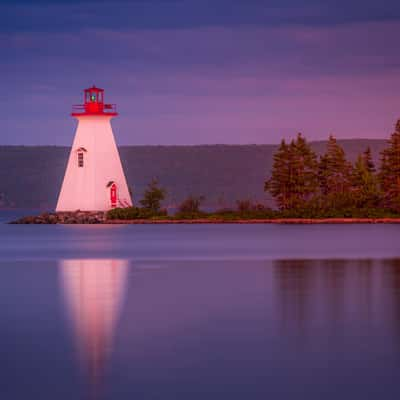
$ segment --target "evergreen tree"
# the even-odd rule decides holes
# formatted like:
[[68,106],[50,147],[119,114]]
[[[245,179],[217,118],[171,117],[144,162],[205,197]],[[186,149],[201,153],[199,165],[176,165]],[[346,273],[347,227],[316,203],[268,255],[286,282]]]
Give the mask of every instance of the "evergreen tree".
[[388,146],[381,154],[381,166],[379,176],[380,183],[384,198],[384,204],[391,209],[398,212],[400,211],[400,119],[396,125],[395,131],[391,136],[388,142]]
[[380,200],[380,194],[377,176],[375,174],[375,168],[368,148],[362,155],[360,154],[357,159],[353,169],[352,180],[352,189],[354,201],[357,208],[375,208],[379,206]]
[[318,166],[316,154],[312,150],[303,136],[299,133],[296,140],[292,140],[289,146],[283,139],[277,152],[275,153],[271,177],[265,184],[265,190],[270,192],[277,202],[281,210],[292,209],[298,209],[305,206],[314,194],[318,185]]
[[320,159],[319,168],[319,185],[325,207],[332,209],[338,209],[349,206],[351,202],[352,170],[352,165],[346,160],[346,156],[344,150],[337,142],[333,135],[330,135],[328,140],[326,152]]
[[373,160],[371,150],[369,146],[368,146],[364,152],[363,155],[363,159],[367,169],[369,173],[375,173],[376,171],[375,165]]
[[292,174],[290,162],[290,158],[289,147],[283,139],[280,145],[273,157],[273,164],[271,178],[265,182],[264,189],[265,191],[269,191],[275,199],[280,209],[287,209],[291,207],[290,200],[291,176]]
[[166,192],[164,188],[159,187],[157,179],[153,179],[150,183],[144,193],[143,199],[139,201],[143,208],[155,214],[160,213],[161,209],[161,203],[165,198]]
[[292,141],[291,145],[292,153],[293,173],[294,187],[294,207],[304,207],[317,191],[318,185],[318,165],[317,156],[300,132],[297,136],[296,141]]

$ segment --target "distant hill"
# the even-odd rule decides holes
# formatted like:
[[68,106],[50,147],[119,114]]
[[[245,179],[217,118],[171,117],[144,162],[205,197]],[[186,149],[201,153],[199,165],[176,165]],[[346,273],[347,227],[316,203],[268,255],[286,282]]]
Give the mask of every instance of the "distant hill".
[[[129,185],[133,190],[135,203],[141,198],[144,188],[153,177],[157,177],[168,192],[166,205],[173,207],[189,194],[205,196],[207,207],[226,207],[234,205],[236,200],[248,198],[265,203],[270,201],[263,191],[263,184],[271,169],[273,153],[277,150],[277,145],[204,145],[200,146],[124,146],[119,149]],[[0,207],[54,209],[66,166],[69,148],[52,146],[0,146]],[[351,161],[369,145],[377,162],[379,158],[379,153],[386,145],[385,140],[352,139],[339,141]],[[319,155],[325,150],[325,142],[313,142],[312,146]]]

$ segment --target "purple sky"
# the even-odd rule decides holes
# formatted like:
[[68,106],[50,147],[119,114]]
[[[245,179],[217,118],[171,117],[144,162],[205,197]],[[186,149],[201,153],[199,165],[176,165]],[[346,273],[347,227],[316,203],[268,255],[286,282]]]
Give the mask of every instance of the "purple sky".
[[291,137],[301,130],[310,140],[325,139],[331,132],[339,138],[387,138],[400,114],[400,53],[397,46],[400,33],[400,3],[388,0],[383,5],[371,0],[355,1],[276,0],[272,1],[217,0],[211,1],[163,0],[96,2],[3,1],[0,6],[0,73],[1,79],[0,144],[44,144],[71,145],[75,123],[69,115],[71,105],[82,102],[82,89],[94,84],[106,89],[106,101],[117,104],[120,116],[112,122],[119,144],[277,143],[283,137]]

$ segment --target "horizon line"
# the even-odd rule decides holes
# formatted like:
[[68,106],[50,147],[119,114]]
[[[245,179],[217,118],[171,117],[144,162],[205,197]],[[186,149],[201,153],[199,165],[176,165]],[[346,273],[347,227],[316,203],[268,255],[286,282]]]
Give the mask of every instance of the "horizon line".
[[[280,141],[276,143],[213,143],[191,144],[123,144],[117,145],[118,148],[123,147],[195,147],[218,146],[276,146],[280,145]],[[58,147],[62,148],[67,147],[72,147],[72,145],[44,144],[0,144],[0,147]],[[357,138],[336,138],[337,142],[362,141],[388,141],[390,137],[386,138]],[[307,140],[308,143],[323,143],[328,141],[328,137],[327,139],[311,140]],[[284,138],[287,142],[290,142]]]

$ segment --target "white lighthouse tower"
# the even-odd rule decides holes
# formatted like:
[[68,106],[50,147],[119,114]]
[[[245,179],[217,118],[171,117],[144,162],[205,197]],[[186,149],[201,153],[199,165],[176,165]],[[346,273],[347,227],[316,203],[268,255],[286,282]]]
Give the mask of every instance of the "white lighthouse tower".
[[55,211],[105,211],[117,207],[127,207],[132,205],[131,198],[115,141],[110,121],[114,117],[118,115],[114,104],[104,104],[104,90],[94,86],[84,90],[84,104],[73,106],[72,116],[78,119],[78,123],[63,182]]

